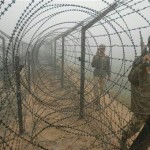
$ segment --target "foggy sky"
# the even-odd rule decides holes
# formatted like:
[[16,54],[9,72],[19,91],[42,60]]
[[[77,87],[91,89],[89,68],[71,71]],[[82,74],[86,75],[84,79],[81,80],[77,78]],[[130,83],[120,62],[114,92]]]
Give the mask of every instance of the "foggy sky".
[[[15,26],[25,9],[31,1],[29,0],[16,0],[16,3],[11,6],[5,14],[0,21],[0,29],[10,35],[12,34]],[[45,29],[49,27],[58,23],[70,21],[79,21],[79,22],[86,18],[90,16],[90,15],[84,12],[73,11],[69,12],[69,11],[65,13],[62,13],[48,20],[41,28],[36,34],[35,36],[37,35]],[[71,4],[83,6],[99,11],[106,7],[107,5],[101,0],[54,0],[49,4]],[[124,28],[127,29],[125,25],[126,22],[126,25],[127,23],[129,29],[132,29],[144,26],[148,26],[149,25],[147,21],[143,19],[140,15],[136,14],[132,14],[134,15],[125,16],[124,18],[125,23],[120,19],[120,20],[116,21]],[[59,11],[63,11],[67,9],[81,9],[78,7],[63,7],[65,8],[61,8],[45,11],[47,12],[40,14],[37,18],[32,21],[28,28],[29,28],[43,18],[58,12]],[[24,41],[28,42],[30,41],[32,36],[38,28],[43,22],[42,22],[38,24],[27,33],[23,39]],[[131,32],[135,46],[140,44],[139,31],[140,30],[136,30]],[[100,26],[97,28],[93,29],[92,34],[95,36],[102,34],[106,34],[105,30],[101,27]],[[141,29],[143,37],[145,44],[147,43],[147,39],[149,35],[149,28],[145,29]],[[112,44],[120,45],[122,44],[118,36],[114,35],[115,36],[111,36],[111,40]],[[116,48],[113,49],[113,56],[121,57],[122,59],[123,51],[116,47]],[[123,44],[132,45],[132,44],[128,37],[127,36],[122,34],[121,37]],[[126,54],[130,60],[134,54],[133,48],[125,48],[126,52]],[[102,39],[97,39],[98,44],[103,43],[107,45],[110,45],[108,37],[100,38]],[[65,24],[65,28],[63,24],[52,29],[63,28],[65,29],[59,30],[59,32],[62,32],[66,30],[70,27],[75,25],[74,24],[70,25]],[[145,9],[145,10],[141,12],[144,17],[149,21],[150,21],[149,13],[149,9]],[[116,31],[111,27],[107,24],[106,26],[109,33],[115,33]],[[148,3],[148,0],[145,0],[140,7],[142,8],[147,7],[150,3]],[[116,28],[117,32],[121,31],[122,30],[119,26],[112,22],[112,23]],[[127,10],[121,12],[121,16],[128,12],[131,12],[131,9],[125,9]],[[7,4],[11,2],[11,0],[7,0],[6,4],[0,9],[3,10]],[[37,14],[41,13],[43,10],[49,8],[45,6],[45,7],[37,12]],[[35,5],[40,0],[35,0],[35,1],[31,7]],[[140,9],[135,6],[134,5],[132,9]],[[96,49],[97,48],[93,48],[93,54],[95,53]],[[112,18],[114,17],[114,18],[118,16],[117,12]],[[95,44],[91,39],[91,45]],[[43,4],[48,1],[49,0],[44,0]],[[112,0],[108,2],[110,3],[115,2]],[[106,52],[109,53],[109,47]],[[138,55],[141,52],[137,51]],[[50,33],[51,29],[47,31]],[[119,10],[121,9],[116,9]]]

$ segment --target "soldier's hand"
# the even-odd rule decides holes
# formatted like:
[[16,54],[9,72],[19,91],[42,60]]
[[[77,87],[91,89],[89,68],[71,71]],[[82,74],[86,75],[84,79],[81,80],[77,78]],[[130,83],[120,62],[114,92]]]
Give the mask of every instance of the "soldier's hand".
[[142,62],[145,63],[149,63],[150,61],[150,54],[146,54],[142,59]]

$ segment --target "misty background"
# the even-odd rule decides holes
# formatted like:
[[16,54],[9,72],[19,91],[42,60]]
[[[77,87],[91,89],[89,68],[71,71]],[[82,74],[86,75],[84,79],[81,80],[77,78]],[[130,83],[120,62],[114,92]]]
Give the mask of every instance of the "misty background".
[[[133,61],[136,56],[140,55],[140,41],[141,41],[139,32],[141,31],[142,33],[144,43],[147,44],[147,40],[150,34],[149,30],[150,20],[149,11],[150,3],[146,0],[143,1],[139,0],[134,1],[122,0],[117,0],[119,5],[117,9],[111,12],[101,20],[91,27],[86,33],[86,77],[88,80],[93,78],[93,69],[91,66],[91,61],[97,50],[98,45],[102,44],[106,44],[106,53],[111,59],[111,72],[112,70],[111,78],[112,82],[107,82],[107,87],[110,91],[110,89],[116,90],[116,93],[122,89],[123,90],[128,93],[128,99],[130,99],[130,92],[123,89],[127,87],[130,91],[130,85],[128,81],[127,77],[132,65]],[[0,24],[0,30],[1,30],[11,36],[15,30],[14,38],[19,37],[24,43],[29,43],[33,46],[39,39],[46,35],[48,35],[45,40],[45,42],[51,42],[55,36],[56,37],[70,28],[74,26],[78,23],[89,17],[92,17],[87,22],[96,16],[98,12],[103,12],[103,10],[116,1],[112,0],[107,1],[101,0],[52,0],[54,1],[46,0],[42,1],[38,0],[30,1],[32,0],[16,0],[8,10],[4,12],[4,7],[8,6],[13,0],[7,0],[4,5],[1,5],[1,11],[3,11],[5,15],[1,15]],[[65,46],[65,61],[67,65],[70,65],[70,67],[74,67],[80,75],[80,62],[78,59],[81,55],[81,28],[79,28],[66,37]],[[50,45],[46,44],[40,48],[40,56],[44,59],[49,59],[49,53]],[[19,45],[19,49],[21,57],[25,56],[27,50],[32,49],[25,44],[23,45],[25,46]],[[61,57],[61,39],[59,39],[57,43],[57,59],[59,60]],[[23,20],[24,23],[19,23],[20,19],[25,15],[27,20]],[[11,60],[12,49],[9,49],[9,56]],[[22,26],[21,34],[16,34]],[[31,9],[30,13],[25,13],[27,9]],[[8,46],[9,40],[8,38],[6,41],[6,47]],[[120,86],[114,85],[117,83],[122,85],[120,90]],[[2,46],[0,51],[2,52]],[[16,27],[18,28],[16,31]]]

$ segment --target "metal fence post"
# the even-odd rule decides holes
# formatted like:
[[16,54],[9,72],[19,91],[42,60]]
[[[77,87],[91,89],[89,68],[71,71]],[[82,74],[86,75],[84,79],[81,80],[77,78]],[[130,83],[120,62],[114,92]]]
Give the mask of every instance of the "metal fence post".
[[81,77],[80,81],[81,79],[80,84],[80,109],[79,118],[83,118],[84,112],[84,96],[85,88],[84,90],[85,75],[85,30],[82,26],[81,35]]
[[56,39],[54,42],[54,72],[56,76]]
[[64,41],[65,39],[66,38],[62,37],[62,60],[61,73],[61,85],[63,89],[64,86]]
[[23,121],[22,108],[22,104],[21,91],[20,76],[20,69],[19,60],[19,56],[17,56],[19,55],[15,56],[15,66],[16,80],[16,92],[17,100],[18,110],[18,114],[19,128],[19,134],[22,134],[24,132],[23,125]]
[[2,39],[2,64],[3,62],[2,68],[3,72],[2,76],[3,80],[3,85],[5,89],[7,84],[6,83],[6,65],[5,52],[5,38],[1,36],[0,35],[0,39]]
[[81,34],[81,77],[80,81],[81,79],[80,84],[80,109],[79,118],[83,118],[84,112],[84,95],[85,91],[84,87],[85,79],[85,38],[86,30],[88,29],[98,21],[102,19],[105,16],[111,11],[115,9],[117,7],[117,3],[116,2],[114,3],[104,11],[101,13],[96,17],[92,20],[82,27]]
[[31,64],[30,60],[31,62],[30,55],[30,51],[27,52],[28,66],[28,82],[29,94],[31,91],[31,76],[30,78],[31,73],[31,69],[30,68]]
[[34,81],[35,75],[34,70],[35,72],[34,68],[35,64],[34,63],[34,58],[35,60],[34,55],[34,49],[32,49],[31,52],[31,71],[32,77],[32,81]]
[[52,42],[50,42],[50,47],[49,51],[50,57],[50,65],[52,65],[52,61],[53,63],[52,58]]

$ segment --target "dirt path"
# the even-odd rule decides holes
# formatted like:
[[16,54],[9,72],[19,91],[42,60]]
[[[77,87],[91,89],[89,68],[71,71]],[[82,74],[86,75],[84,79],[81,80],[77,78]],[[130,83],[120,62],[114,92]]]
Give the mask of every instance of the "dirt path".
[[[25,129],[26,133],[42,146],[47,149],[54,150],[88,150],[119,149],[119,142],[122,130],[129,121],[132,115],[128,108],[115,99],[107,95],[104,97],[100,98],[101,110],[95,110],[95,107],[93,97],[92,83],[86,82],[85,91],[85,106],[84,119],[79,119],[79,95],[78,91],[80,86],[78,74],[71,71],[69,72],[66,67],[65,78],[65,86],[62,90],[60,82],[60,76],[55,76],[51,71],[52,69],[42,72],[41,76],[36,81],[32,89],[33,93],[29,96],[24,104],[26,110],[25,125]],[[29,144],[26,148],[29,150],[35,149]],[[128,145],[132,143],[136,136],[128,141]]]

